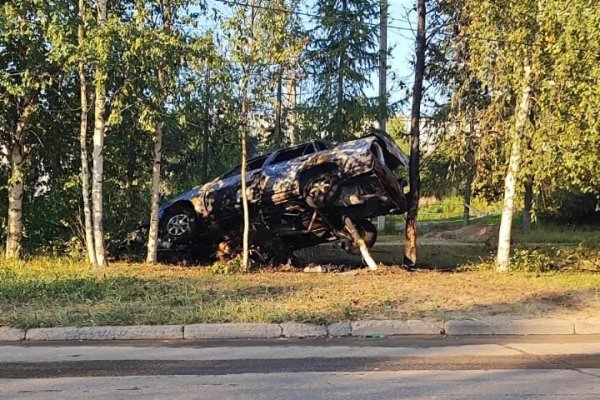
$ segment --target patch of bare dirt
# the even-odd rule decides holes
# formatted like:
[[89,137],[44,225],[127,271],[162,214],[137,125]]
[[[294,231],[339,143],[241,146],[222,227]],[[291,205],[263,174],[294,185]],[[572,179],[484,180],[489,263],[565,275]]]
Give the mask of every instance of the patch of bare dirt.
[[438,232],[430,232],[422,236],[426,239],[443,240],[452,240],[472,242],[490,242],[497,239],[499,227],[496,225],[469,225],[458,229]]

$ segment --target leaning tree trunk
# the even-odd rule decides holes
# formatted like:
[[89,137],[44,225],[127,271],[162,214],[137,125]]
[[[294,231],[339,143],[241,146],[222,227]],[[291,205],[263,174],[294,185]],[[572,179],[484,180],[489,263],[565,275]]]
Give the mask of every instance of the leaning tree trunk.
[[507,172],[505,177],[504,202],[501,220],[499,235],[497,257],[497,271],[502,272],[508,271],[509,267],[510,242],[511,238],[512,219],[514,211],[514,200],[516,188],[516,183],[520,165],[521,147],[521,143],[529,111],[531,84],[531,67],[527,64],[524,68],[524,75],[522,92],[520,101],[516,110],[516,119],[514,132],[511,145],[511,150]]
[[[85,241],[89,262],[94,265],[97,264],[96,255],[94,245],[94,238],[92,218],[92,213],[90,201],[90,191],[88,155],[87,144],[88,114],[89,109],[88,102],[87,79],[85,71],[85,65],[83,61],[79,61],[79,68],[81,117],[80,115],[80,146],[81,168],[81,179],[84,215],[84,221]],[[79,16],[78,41],[80,46],[84,44],[85,40],[85,28],[84,24],[85,12],[85,0],[79,0]]]
[[406,218],[404,258],[403,264],[410,268],[416,265],[417,259],[417,226],[418,206],[420,195],[420,177],[419,173],[420,145],[420,114],[425,66],[426,39],[425,32],[426,13],[425,0],[418,0],[418,22],[416,44],[416,54],[415,77],[413,92],[410,133],[411,139],[411,146],[409,162],[409,183],[410,189],[409,198],[411,199]]
[[[106,266],[103,227],[103,152],[105,128],[106,75],[107,71],[101,60],[95,71],[95,115],[93,139],[92,194],[93,223],[94,237],[94,243],[97,265],[102,266]],[[97,16],[98,24],[102,27],[106,25],[107,17],[107,0],[97,0]]]
[[9,159],[11,170],[11,175],[8,184],[8,232],[6,244],[6,258],[18,259],[21,257],[23,233],[22,213],[23,203],[23,167],[25,160],[25,153],[24,142],[29,126],[29,121],[34,109],[34,105],[30,100],[26,100],[14,128],[14,136],[11,142],[10,147]]

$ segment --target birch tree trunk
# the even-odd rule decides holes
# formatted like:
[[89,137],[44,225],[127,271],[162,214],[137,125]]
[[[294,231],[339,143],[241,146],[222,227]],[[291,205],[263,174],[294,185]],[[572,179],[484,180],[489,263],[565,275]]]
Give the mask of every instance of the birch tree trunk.
[[26,99],[18,116],[14,130],[14,136],[11,142],[9,150],[11,173],[8,184],[8,232],[6,246],[6,257],[10,259],[17,259],[21,258],[23,232],[22,213],[24,184],[23,183],[23,166],[26,158],[25,154],[24,142],[29,126],[30,119],[35,107],[31,99]]
[[[151,206],[151,211],[148,244],[148,249],[146,262],[152,264],[157,262],[157,257],[159,222],[159,204],[160,182],[160,177],[162,154],[162,145],[163,129],[164,123],[161,116],[161,120],[157,122],[155,127],[154,148],[154,156],[152,172]],[[159,81],[164,81],[164,75],[161,70],[159,73]]]
[[514,211],[514,201],[517,177],[519,171],[521,151],[521,142],[529,111],[531,84],[531,68],[528,64],[524,66],[523,86],[519,103],[516,110],[516,118],[514,131],[511,146],[511,150],[507,172],[505,177],[504,198],[504,202],[499,233],[497,257],[497,272],[507,272],[509,268],[510,243],[511,237],[512,219]]
[[[100,60],[95,72],[95,115],[93,139],[92,194],[94,245],[96,256],[96,265],[101,266],[106,266],[103,230],[103,151],[105,128],[106,75],[107,73],[105,67]],[[106,26],[107,16],[107,0],[97,0],[97,19],[100,27]]]
[[287,92],[288,99],[287,106],[288,111],[287,113],[288,119],[289,141],[292,146],[297,143],[296,132],[297,117],[296,116],[297,92],[296,74],[294,69],[292,75],[288,82],[288,88]]
[[528,173],[524,187],[524,206],[522,220],[522,228],[524,234],[529,234],[531,229],[532,214],[533,202],[533,189],[534,179],[533,175],[529,174]]
[[415,267],[417,260],[417,226],[418,206],[420,195],[420,177],[419,173],[420,145],[420,116],[421,102],[423,91],[423,83],[425,68],[425,58],[426,42],[425,31],[426,13],[425,0],[418,0],[418,20],[416,44],[416,54],[415,77],[412,102],[410,135],[411,137],[411,146],[409,162],[409,183],[410,189],[409,198],[411,199],[406,218],[405,239],[405,244],[403,264],[408,268]]
[[[80,120],[80,146],[81,168],[81,179],[83,203],[84,215],[84,220],[85,242],[88,255],[88,259],[91,264],[96,265],[97,261],[94,245],[94,238],[92,218],[92,212],[90,202],[90,192],[89,171],[87,141],[88,117],[89,108],[88,101],[87,80],[84,61],[79,61],[80,96],[81,113]],[[79,0],[79,17],[78,38],[79,46],[83,45],[85,41],[85,28],[84,24],[85,12],[85,0]]]
[[[166,103],[167,97],[166,93],[167,79],[164,67],[157,72],[157,80],[159,84],[158,101],[161,108],[155,127],[154,148],[154,156],[152,172],[151,205],[149,234],[148,243],[147,262],[152,264],[157,262],[157,255],[159,228],[159,205],[160,183],[160,176],[162,157],[163,131],[164,125],[164,116],[166,112]],[[172,16],[172,4],[163,4],[162,10],[163,32],[169,34],[171,30]]]
[[242,111],[241,109],[242,117],[241,153],[241,171],[240,175],[241,185],[241,192],[243,211],[243,219],[244,223],[243,227],[242,250],[242,270],[247,271],[249,267],[249,237],[250,223],[249,208],[247,194],[247,183],[246,179],[247,169],[247,147],[248,125],[248,115],[249,111],[248,98],[248,77],[245,76],[242,91]]

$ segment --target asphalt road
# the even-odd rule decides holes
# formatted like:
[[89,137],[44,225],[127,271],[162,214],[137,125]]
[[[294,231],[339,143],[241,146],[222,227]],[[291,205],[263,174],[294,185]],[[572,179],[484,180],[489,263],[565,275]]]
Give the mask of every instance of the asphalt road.
[[157,341],[38,343],[0,343],[0,399],[240,399],[244,400],[265,399],[453,399],[516,399],[569,399],[600,400],[600,336],[571,336],[427,338],[413,337],[366,339],[273,340],[269,341],[242,340],[228,341]]

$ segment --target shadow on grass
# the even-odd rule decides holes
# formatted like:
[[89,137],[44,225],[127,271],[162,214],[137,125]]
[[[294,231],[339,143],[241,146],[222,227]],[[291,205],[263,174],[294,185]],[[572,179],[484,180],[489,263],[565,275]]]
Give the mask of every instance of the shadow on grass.
[[[451,243],[453,244],[430,244],[418,246],[419,268],[438,270],[453,270],[462,265],[487,259],[494,252],[491,248],[481,245]],[[302,267],[311,263],[320,264],[341,264],[351,266],[361,266],[362,260],[360,256],[354,256],[333,245],[323,245],[305,249],[296,253]],[[372,251],[372,256],[378,262],[388,265],[401,265],[403,261],[404,246],[391,243],[376,244]]]

